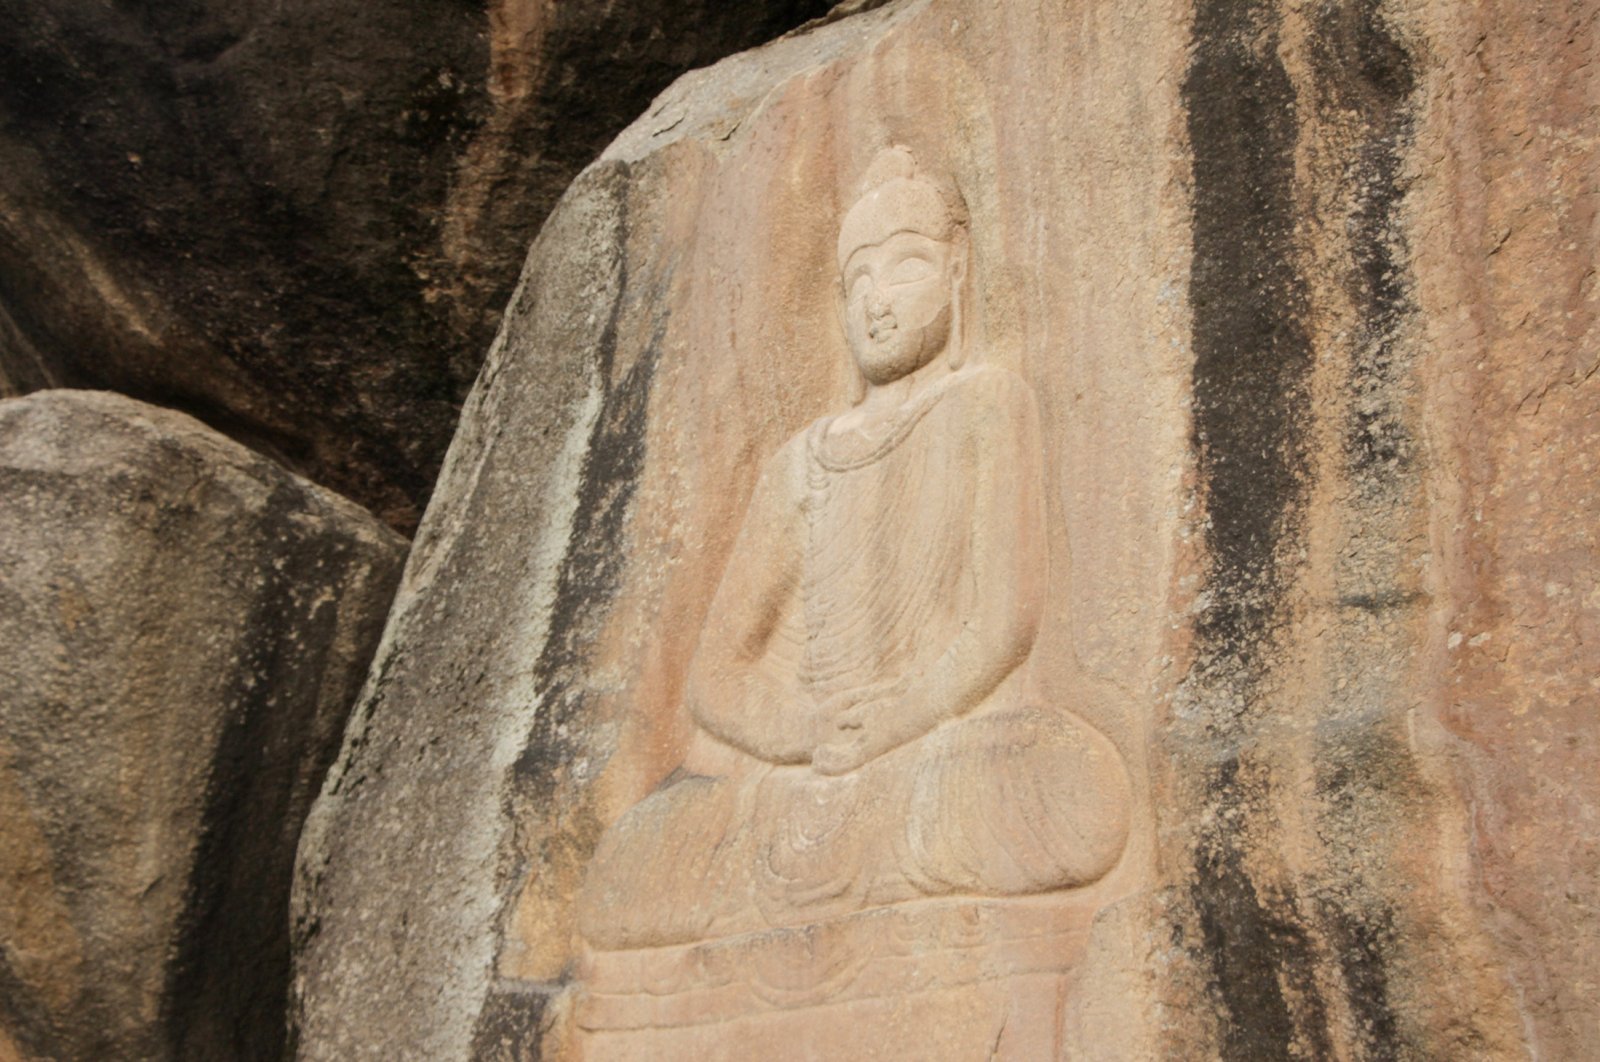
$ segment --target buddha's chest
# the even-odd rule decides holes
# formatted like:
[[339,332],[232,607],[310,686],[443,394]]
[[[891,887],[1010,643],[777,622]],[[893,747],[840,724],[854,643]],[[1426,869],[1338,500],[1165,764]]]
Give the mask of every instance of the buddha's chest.
[[905,623],[933,623],[938,615],[958,610],[961,597],[954,592],[968,567],[966,556],[973,526],[972,493],[947,449],[913,438],[873,462],[844,471],[814,467],[810,476],[803,583],[808,633],[814,639],[840,632],[863,642],[903,637]]

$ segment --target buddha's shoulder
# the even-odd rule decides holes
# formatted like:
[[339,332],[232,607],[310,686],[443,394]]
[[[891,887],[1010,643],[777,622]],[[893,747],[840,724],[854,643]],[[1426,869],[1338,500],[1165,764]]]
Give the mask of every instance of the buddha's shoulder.
[[943,403],[958,408],[976,408],[994,412],[1031,410],[1035,403],[1033,389],[1021,375],[1007,368],[990,364],[980,364],[964,368],[952,374],[946,386],[947,392]]

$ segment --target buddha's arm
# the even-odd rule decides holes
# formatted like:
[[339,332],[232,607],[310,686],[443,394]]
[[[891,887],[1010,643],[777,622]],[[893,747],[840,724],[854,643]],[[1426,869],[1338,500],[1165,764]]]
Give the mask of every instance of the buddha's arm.
[[774,638],[781,637],[780,624],[797,588],[804,530],[800,508],[804,480],[787,448],[763,471],[701,633],[700,640],[687,677],[686,698],[690,714],[711,735],[755,757],[773,763],[808,762],[815,742],[815,711],[800,702]]
[[848,770],[975,708],[1029,656],[1043,610],[1047,568],[1047,549],[1042,490],[1041,442],[1032,394],[1018,377],[998,372],[971,385],[963,428],[967,433],[963,482],[946,484],[946,489],[970,490],[973,497],[969,569],[961,574],[969,595],[961,629],[944,647],[932,646],[923,659],[928,662],[905,677],[899,692],[876,702],[825,708],[831,715],[832,736],[816,754],[816,768],[828,774]]

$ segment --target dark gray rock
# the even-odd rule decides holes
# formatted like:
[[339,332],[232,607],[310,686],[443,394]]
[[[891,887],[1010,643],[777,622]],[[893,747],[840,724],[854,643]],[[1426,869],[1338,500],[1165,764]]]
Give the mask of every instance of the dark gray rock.
[[337,746],[397,580],[406,542],[363,510],[181,415],[105,393],[52,391],[0,403],[0,860],[0,1056],[8,1036],[25,1055],[56,1059],[274,1059],[282,1054],[288,961],[287,904],[293,855],[304,817]]

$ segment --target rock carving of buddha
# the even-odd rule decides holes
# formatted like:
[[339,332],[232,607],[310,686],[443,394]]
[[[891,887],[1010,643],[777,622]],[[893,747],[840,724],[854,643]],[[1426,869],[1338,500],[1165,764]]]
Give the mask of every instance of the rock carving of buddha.
[[891,147],[875,160],[839,231],[840,313],[860,382],[859,400],[844,413],[822,418],[782,447],[764,467],[705,623],[687,677],[686,698],[702,749],[603,836],[579,898],[579,930],[590,948],[603,951],[659,948],[825,921],[920,899],[1021,897],[1074,888],[1103,876],[1118,858],[1127,828],[1127,794],[1119,758],[1105,738],[1060,706],[1036,703],[1025,675],[1045,602],[1048,561],[1041,436],[1033,393],[1022,377],[976,358],[963,327],[970,255],[967,209],[952,185],[919,173],[909,151]]

